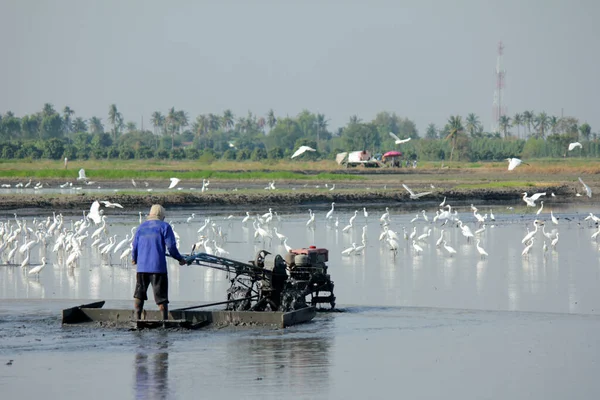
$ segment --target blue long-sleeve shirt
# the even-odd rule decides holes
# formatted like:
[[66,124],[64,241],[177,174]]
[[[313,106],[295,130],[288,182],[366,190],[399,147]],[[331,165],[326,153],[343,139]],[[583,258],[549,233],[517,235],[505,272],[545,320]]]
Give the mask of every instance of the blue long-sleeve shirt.
[[166,248],[172,257],[178,260],[183,258],[179,252],[176,245],[176,240],[171,226],[166,222],[159,220],[149,220],[142,223],[137,230],[133,241],[132,256],[132,260],[136,262],[137,266],[137,272],[146,273],[167,273]]

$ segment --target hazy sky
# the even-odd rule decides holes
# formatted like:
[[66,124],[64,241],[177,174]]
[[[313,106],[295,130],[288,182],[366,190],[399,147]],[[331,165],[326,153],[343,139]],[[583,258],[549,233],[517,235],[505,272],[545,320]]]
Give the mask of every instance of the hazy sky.
[[67,104],[83,117],[100,116],[106,124],[109,105],[115,102],[127,121],[139,123],[143,115],[147,127],[153,110],[165,112],[170,106],[187,111],[192,121],[199,113],[221,113],[229,107],[237,116],[249,111],[264,116],[271,107],[278,116],[295,115],[304,109],[326,114],[333,129],[344,125],[353,113],[367,121],[384,109],[415,121],[422,136],[430,121],[441,127],[451,114],[477,113],[487,130],[491,127],[497,44],[503,40],[506,75],[505,103],[510,116],[524,110],[545,111],[551,115],[573,115],[600,132],[600,1],[507,0],[497,1],[429,1],[373,0],[356,1],[278,0],[162,1],[0,0],[0,114],[12,109],[17,116],[38,111],[48,101],[60,110]]

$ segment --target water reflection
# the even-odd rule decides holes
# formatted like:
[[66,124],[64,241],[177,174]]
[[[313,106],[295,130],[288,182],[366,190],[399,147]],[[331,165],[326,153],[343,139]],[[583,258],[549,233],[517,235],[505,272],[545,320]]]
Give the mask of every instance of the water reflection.
[[333,344],[333,335],[327,335],[328,327],[323,327],[321,331],[315,332],[315,336],[295,338],[286,333],[278,333],[261,337],[243,338],[227,343],[226,364],[231,367],[226,371],[227,377],[231,382],[258,381],[277,382],[277,386],[289,388],[293,392],[304,395],[318,394],[323,396],[330,387],[329,380],[329,371],[332,360],[330,350]]
[[167,345],[161,346],[159,352],[149,354],[145,352],[139,352],[135,354],[134,361],[134,369],[135,373],[134,382],[134,393],[136,399],[162,399],[174,398],[174,392],[170,392],[168,383],[169,355],[167,351]]

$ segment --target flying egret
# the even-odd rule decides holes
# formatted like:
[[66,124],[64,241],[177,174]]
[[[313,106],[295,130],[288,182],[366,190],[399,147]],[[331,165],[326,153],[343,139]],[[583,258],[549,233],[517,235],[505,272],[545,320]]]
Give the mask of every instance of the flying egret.
[[585,190],[588,197],[591,198],[592,196],[592,191],[590,187],[584,183],[582,179],[579,176],[579,181],[583,186]]
[[401,185],[409,192],[411,200],[412,199],[417,199],[421,197],[433,193],[430,191],[431,192],[414,193],[407,185],[403,184]]
[[523,160],[521,160],[517,158],[506,158],[507,159],[505,160],[509,162],[508,166],[508,170],[511,171],[515,169],[518,166],[522,164],[530,165],[521,161]]
[[77,179],[77,180],[81,180],[86,181],[88,178],[86,176],[85,170],[82,168],[81,168],[78,173],[79,175]]
[[541,196],[545,196],[547,194],[545,192],[541,192],[533,194],[534,195],[527,197],[527,192],[523,192],[523,199],[529,207],[534,207],[536,206],[535,201],[541,197]]
[[171,189],[175,187],[181,180],[178,178],[173,177],[171,178],[170,179],[170,184],[168,188]]
[[91,206],[90,209],[89,214],[88,212],[87,217],[93,220],[95,224],[99,224],[101,221],[101,216],[99,212],[100,208],[100,204],[98,201],[94,201]]
[[578,142],[573,142],[568,145],[568,151],[571,151],[578,147],[581,148],[582,148],[582,144]]
[[316,151],[316,150],[308,146],[300,146],[294,153],[291,157],[292,159],[302,154],[307,151]]
[[395,144],[402,144],[407,142],[411,140],[411,138],[410,137],[405,139],[400,139],[398,136],[391,132],[389,132],[389,135],[395,140]]
[[121,208],[122,210],[123,206],[121,204],[117,203],[113,203],[109,201],[105,200],[101,200],[100,202],[104,204],[105,207],[110,208]]

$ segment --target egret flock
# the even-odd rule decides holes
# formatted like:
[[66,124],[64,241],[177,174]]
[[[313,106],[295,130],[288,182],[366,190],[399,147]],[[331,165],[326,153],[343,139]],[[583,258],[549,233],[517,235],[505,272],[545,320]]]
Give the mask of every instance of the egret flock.
[[[121,210],[124,206],[107,200],[95,200],[79,219],[73,217],[67,224],[63,215],[55,212],[46,218],[29,220],[15,215],[0,225],[0,260],[7,265],[18,265],[36,277],[42,274],[47,261],[72,269],[80,265],[80,257],[87,251],[97,252],[103,263],[128,265],[136,226],[132,226],[124,238],[110,232],[107,209]],[[432,245],[448,257],[459,257],[460,253],[452,245],[450,236],[446,236],[451,229],[456,229],[464,243],[475,246],[483,261],[489,254],[481,245],[487,229],[495,228],[495,218],[491,209],[482,215],[477,207],[471,205],[470,211],[460,214],[450,203],[450,199],[445,197],[435,212],[422,210],[409,222],[410,226],[395,226],[388,206],[380,217],[369,219],[367,208],[362,206],[351,213],[347,223],[340,221],[335,202],[331,202],[331,208],[322,216],[309,208],[305,228],[313,230],[322,224],[349,236],[348,242],[351,246],[342,250],[339,256],[346,257],[368,253],[374,245],[388,250],[394,260],[401,248],[417,257],[423,253],[425,248]],[[271,208],[263,214],[247,211],[241,215],[231,214],[220,220],[214,217],[196,218],[201,213],[195,212],[185,218],[187,226],[191,226],[202,220],[196,232],[197,236],[183,239],[192,241],[194,249],[219,256],[229,256],[233,252],[232,258],[242,258],[248,255],[235,254],[231,247],[228,251],[228,233],[236,222],[246,229],[253,229],[252,241],[271,249],[275,237],[277,246],[282,246],[288,252],[291,248],[285,230],[285,218]],[[536,208],[533,224],[521,241],[523,257],[528,257],[535,243],[539,243],[545,253],[549,249],[556,251],[559,240],[559,219],[552,209],[544,209],[545,192],[530,194],[526,192],[521,195],[527,208]],[[381,230],[377,244],[369,243],[367,224],[377,223]],[[417,193],[406,185],[402,184],[412,200],[419,200],[434,193],[430,191]],[[509,171],[524,163],[520,159],[507,158]],[[85,170],[80,169],[76,180],[90,185]],[[599,227],[600,218],[591,213],[584,220]],[[306,146],[301,146],[291,158],[315,149]],[[175,189],[181,180],[173,176],[166,188]],[[579,178],[586,196],[592,198],[592,189]],[[34,262],[33,249],[40,247],[40,258]],[[440,230],[440,237],[432,237],[432,226]],[[269,182],[265,189],[276,190],[275,180]],[[209,181],[203,178],[202,191],[208,190]],[[421,234],[416,231],[419,223],[426,225]],[[174,231],[180,245],[181,240],[175,223]],[[599,229],[590,237],[597,241]],[[31,187],[31,180],[25,184],[16,187]],[[139,224],[143,221],[142,211],[139,211]],[[551,232],[546,232],[546,226],[552,226]],[[40,182],[32,188],[44,187]],[[137,182],[132,179],[132,185],[137,188]],[[543,216],[551,217],[544,221]]]

